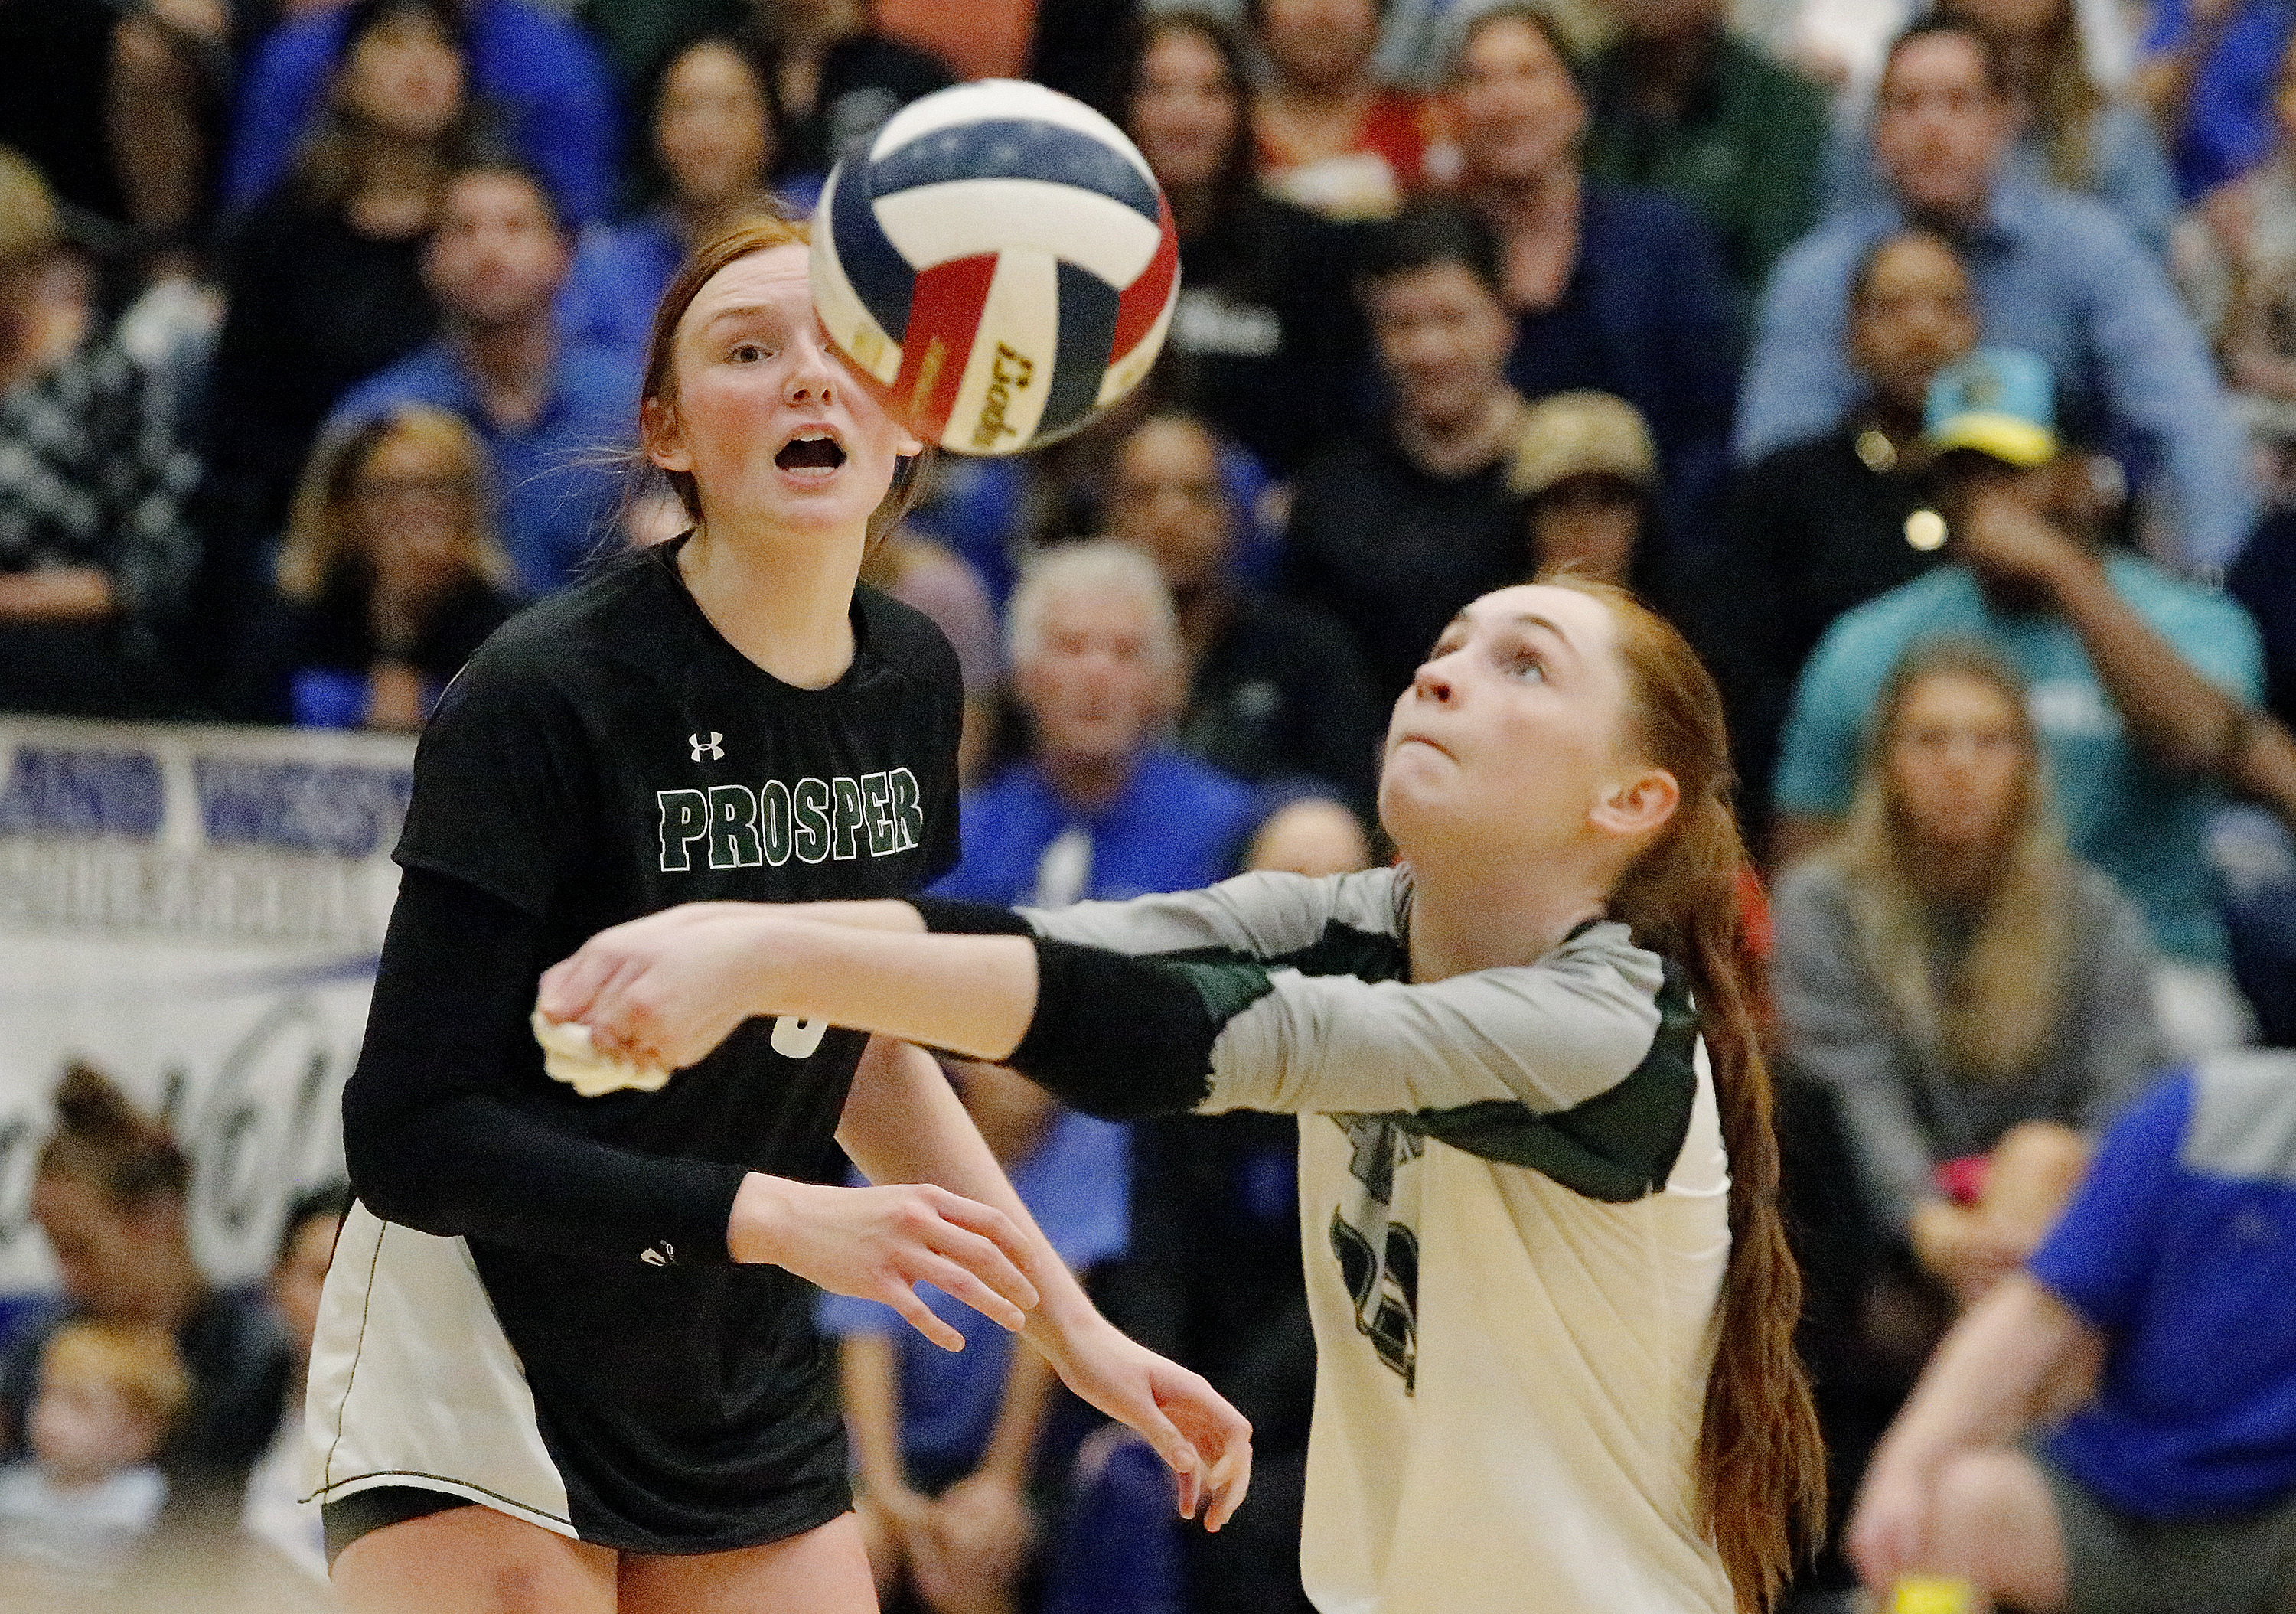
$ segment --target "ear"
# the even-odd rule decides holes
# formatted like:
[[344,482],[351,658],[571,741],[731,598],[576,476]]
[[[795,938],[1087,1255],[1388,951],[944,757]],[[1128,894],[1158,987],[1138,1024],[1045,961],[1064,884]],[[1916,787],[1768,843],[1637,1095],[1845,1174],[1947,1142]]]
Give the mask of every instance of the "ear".
[[1627,781],[1612,786],[1590,811],[1589,821],[1595,828],[1624,839],[1648,839],[1665,826],[1680,803],[1679,784],[1669,771],[1650,768]]
[[641,427],[646,458],[664,471],[688,472],[693,469],[693,459],[684,446],[674,407],[660,398],[647,398],[641,406]]
[[905,431],[897,447],[897,456],[911,460],[923,453],[928,446],[923,439]]

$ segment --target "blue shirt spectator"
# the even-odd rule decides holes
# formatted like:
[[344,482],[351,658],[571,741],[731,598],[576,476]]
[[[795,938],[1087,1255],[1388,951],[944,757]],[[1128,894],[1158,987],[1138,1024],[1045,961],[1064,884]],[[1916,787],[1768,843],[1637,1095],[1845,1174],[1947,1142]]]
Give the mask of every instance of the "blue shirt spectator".
[[2140,48],[2148,59],[2198,48],[2189,81],[2176,106],[2163,109],[2162,124],[2174,131],[2170,153],[2183,197],[2189,201],[2245,171],[2266,154],[2272,144],[2276,79],[2296,15],[2287,0],[2247,0],[2234,5],[2211,39],[2199,39],[2189,0],[2157,0],[2149,8],[2152,24]]
[[1157,737],[1182,699],[1185,671],[1171,595],[1152,561],[1131,545],[1107,540],[1056,548],[1034,561],[1013,598],[1008,620],[1009,663],[1036,741],[1030,754],[964,802],[960,864],[934,889],[939,896],[998,904],[1059,907],[1081,899],[1120,900],[1144,894],[1195,889],[1234,873],[1253,823],[1254,796],[1243,784],[1178,752]]
[[557,305],[561,329],[570,340],[623,353],[635,366],[643,364],[654,309],[685,259],[687,247],[674,214],[667,208],[651,211],[619,225],[585,233]]
[[1009,905],[1062,905],[1074,900],[1122,900],[1144,894],[1196,889],[1233,873],[1253,823],[1255,797],[1227,775],[1173,750],[1160,747],[1141,755],[1124,789],[1114,799],[1093,810],[1067,800],[1036,760],[1022,761],[963,802],[963,853],[959,866],[933,889],[939,897]]
[[328,435],[403,405],[425,405],[455,414],[472,429],[486,449],[497,496],[497,528],[526,593],[545,594],[573,580],[601,545],[611,542],[625,487],[619,467],[598,463],[603,454],[629,445],[637,404],[637,380],[622,351],[587,345],[563,345],[555,354],[547,395],[531,422],[507,425],[491,417],[469,365],[452,342],[427,347],[355,388],[340,405],[327,429]]
[[[1949,1334],[1870,1467],[1845,1540],[1868,1586],[1887,1587],[1909,1572],[1952,1573],[1975,1605],[2177,1611],[2286,1609],[2296,1588],[2296,1561],[2287,1547],[2296,1521],[2296,1309],[2286,1302],[2296,1272],[2296,1058],[2255,1053],[2217,1055],[2165,1080],[2111,1127],[2072,1204],[2023,1270],[2001,1282]],[[2101,1356],[2095,1389],[2055,1433],[2036,1421],[2063,1385],[2087,1380]]]
[[2110,1340],[2098,1391],[2046,1446],[2050,1458],[2116,1508],[2146,1520],[2245,1513],[2296,1493],[2296,1315],[2287,1298],[2296,1277],[2296,1167],[2288,1142],[2296,1133],[2296,1070],[2287,1054],[2223,1055],[2161,1084],[2111,1128],[2079,1194],[2029,1265],[2031,1274]]
[[[2083,191],[2108,207],[2146,250],[2165,258],[2180,206],[2177,177],[2154,126],[2140,107],[2115,98],[2097,108],[2088,129],[2090,175]],[[1828,216],[1858,212],[1888,203],[1890,195],[1886,177],[1879,168],[1868,131],[1863,123],[1838,125],[1826,163],[1824,209]],[[2015,142],[2005,159],[2004,175],[2021,184],[2038,187],[2050,183],[2048,152],[2041,141],[2029,130]]]
[[444,315],[443,337],[353,388],[338,404],[324,430],[329,436],[397,406],[426,405],[456,415],[472,430],[486,450],[497,506],[495,525],[526,593],[539,594],[563,586],[611,534],[626,483],[613,451],[630,447],[636,415],[640,360],[624,349],[568,340],[560,330],[557,303],[567,278],[570,254],[565,233],[537,178],[513,165],[473,164],[449,176],[422,269]]
[[[1841,617],[1820,642],[1797,686],[1773,792],[1777,812],[1833,820],[1846,814],[1854,792],[1866,727],[1884,682],[1905,651],[1922,640],[1956,635],[1980,639],[2000,650],[2024,676],[2069,842],[2075,851],[2109,873],[2144,908],[2157,946],[2182,960],[2221,967],[2226,945],[2206,856],[2207,820],[2220,793],[2207,781],[2173,774],[2142,755],[2073,627],[2054,612],[2007,612],[1989,602],[1969,567],[1950,564]],[[2256,629],[2241,608],[2221,595],[2177,580],[2145,561],[2120,553],[2103,561],[2112,589],[2204,677],[2248,701],[2259,693],[2261,671]]]
[[1971,273],[1985,340],[2036,353],[2051,366],[2068,415],[2101,421],[2109,437],[2134,436],[2135,457],[2159,457],[2186,561],[2203,566],[2226,565],[2238,552],[2256,512],[2245,440],[2198,332],[2159,264],[2102,203],[2020,180],[2005,161],[2014,126],[2012,106],[1989,78],[1982,46],[1958,27],[1934,25],[1912,32],[1898,46],[1884,76],[1874,138],[1891,184],[1892,200],[1823,225],[1781,261],[1767,289],[1741,402],[1735,447],[1744,460],[1830,429],[1861,391],[1844,341],[1848,286],[1857,265],[1875,242],[1912,221],[1943,229],[1960,247]]
[[[615,180],[616,102],[611,79],[595,49],[578,28],[533,0],[470,0],[468,14],[474,90],[508,119],[507,134],[519,152],[546,178],[560,208],[578,222],[601,218],[610,210]],[[341,54],[347,25],[347,10],[330,6],[283,24],[260,45],[242,81],[224,184],[226,207],[235,209],[253,203],[283,176]]]

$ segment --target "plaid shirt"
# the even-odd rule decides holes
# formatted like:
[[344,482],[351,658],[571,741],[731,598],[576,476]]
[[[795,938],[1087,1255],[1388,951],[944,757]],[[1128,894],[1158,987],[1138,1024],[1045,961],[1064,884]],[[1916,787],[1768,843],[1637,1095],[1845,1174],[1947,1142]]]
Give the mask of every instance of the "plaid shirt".
[[108,336],[86,343],[53,367],[0,395],[0,571],[19,572],[86,566],[100,569],[112,578],[122,615],[145,627],[180,610],[199,561],[199,542],[186,517],[185,502],[198,478],[198,463],[179,442],[164,385]]

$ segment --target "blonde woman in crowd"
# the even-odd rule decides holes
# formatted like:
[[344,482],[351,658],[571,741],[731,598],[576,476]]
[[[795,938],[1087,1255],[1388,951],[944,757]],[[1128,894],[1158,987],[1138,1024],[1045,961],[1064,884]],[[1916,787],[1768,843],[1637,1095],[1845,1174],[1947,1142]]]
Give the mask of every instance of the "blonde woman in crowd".
[[1938,640],[1910,651],[1884,690],[1847,832],[1828,850],[1792,870],[1778,886],[1775,989],[1784,1055],[1792,1068],[1835,1089],[1873,1212],[1885,1233],[1905,1239],[1922,1271],[1965,1305],[2027,1257],[2080,1179],[2091,1136],[2164,1062],[2153,1020],[2150,950],[2142,913],[2106,876],[2071,856],[2058,832],[2021,680],[1997,654],[1972,641]]
[[250,705],[256,715],[319,727],[419,728],[446,683],[514,607],[512,567],[491,529],[484,450],[465,423],[440,410],[406,405],[320,445],[303,477],[277,565],[274,608],[250,642]]

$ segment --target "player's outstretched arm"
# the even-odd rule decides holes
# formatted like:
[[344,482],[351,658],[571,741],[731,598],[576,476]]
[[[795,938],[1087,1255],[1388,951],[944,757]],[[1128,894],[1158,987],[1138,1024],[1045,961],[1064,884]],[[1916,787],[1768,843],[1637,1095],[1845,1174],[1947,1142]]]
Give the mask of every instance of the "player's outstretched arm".
[[906,905],[882,905],[909,915],[914,930],[814,920],[774,905],[725,903],[678,907],[605,930],[543,975],[537,1006],[546,1020],[582,1023],[600,1053],[661,1069],[681,1069],[702,1058],[745,1020],[757,1015],[792,1016],[865,1029],[991,1061],[1008,1056],[1028,1029],[1037,1004],[1037,970],[1035,945],[1019,936],[927,936]]
[[1077,1395],[1146,1438],[1178,1477],[1182,1514],[1193,1517],[1201,1505],[1208,1528],[1217,1529],[1231,1516],[1249,1487],[1250,1425],[1206,1381],[1128,1339],[1100,1315],[1036,1225],[932,1058],[911,1045],[874,1037],[857,1068],[838,1140],[865,1174],[876,1183],[931,1183],[1004,1214],[1027,1246],[1023,1266],[1041,1298],[1023,1333]]

